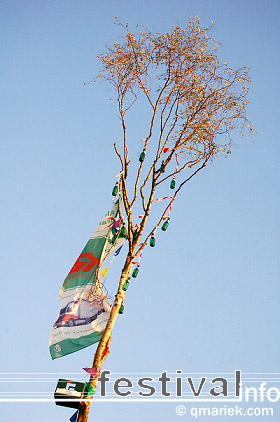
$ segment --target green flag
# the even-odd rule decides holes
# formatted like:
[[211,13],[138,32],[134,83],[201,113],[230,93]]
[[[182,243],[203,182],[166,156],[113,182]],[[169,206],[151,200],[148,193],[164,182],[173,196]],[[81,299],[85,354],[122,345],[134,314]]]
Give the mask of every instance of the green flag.
[[[49,339],[50,352],[52,359],[61,357],[79,350],[99,341],[101,338],[109,318],[110,312],[110,307],[108,303],[98,279],[98,274],[103,258],[111,249],[115,250],[116,245],[112,246],[110,242],[112,237],[112,219],[116,218],[118,214],[118,200],[100,223],[89,240],[67,276],[60,291],[61,305],[58,317],[52,328]],[[118,240],[118,246],[126,240],[123,238]]]

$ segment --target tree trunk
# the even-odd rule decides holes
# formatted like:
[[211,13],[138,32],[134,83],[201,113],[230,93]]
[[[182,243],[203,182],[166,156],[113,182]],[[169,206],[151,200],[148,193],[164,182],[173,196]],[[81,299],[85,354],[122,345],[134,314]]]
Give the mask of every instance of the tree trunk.
[[[106,360],[106,356],[103,356],[103,353],[106,347],[109,347],[111,336],[112,330],[119,312],[120,307],[124,299],[125,293],[122,289],[124,283],[127,279],[130,273],[134,257],[129,253],[126,260],[121,276],[119,284],[118,292],[116,296],[115,301],[112,308],[109,320],[106,327],[103,335],[98,345],[94,358],[93,362],[92,367],[101,367],[105,360]],[[89,409],[92,402],[82,402],[79,411],[78,422],[87,422],[88,420]],[[98,377],[93,378],[91,377],[89,381],[92,387],[96,390],[98,379]],[[134,245],[133,250],[134,254],[135,247]]]

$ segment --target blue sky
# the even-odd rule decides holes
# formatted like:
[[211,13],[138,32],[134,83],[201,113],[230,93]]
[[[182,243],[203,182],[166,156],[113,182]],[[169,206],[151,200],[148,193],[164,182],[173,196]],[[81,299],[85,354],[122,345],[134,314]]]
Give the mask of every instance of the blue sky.
[[[230,158],[217,160],[187,186],[173,207],[170,225],[166,233],[159,233],[156,247],[143,253],[140,272],[127,294],[124,314],[117,320],[112,340],[111,353],[103,368],[116,373],[158,373],[180,369],[185,373],[233,373],[237,368],[246,373],[270,373],[279,371],[279,156],[279,1],[201,1],[90,1],[0,1],[1,59],[0,69],[1,100],[1,226],[2,288],[1,373],[55,373],[54,379],[45,383],[42,391],[53,392],[58,377],[73,377],[82,367],[91,365],[95,346],[52,362],[47,348],[49,331],[57,316],[60,302],[58,294],[63,280],[98,223],[111,206],[111,190],[120,167],[113,150],[113,141],[121,139],[121,128],[110,85],[84,84],[96,76],[99,66],[96,55],[105,51],[105,45],[117,41],[122,31],[113,23],[115,15],[132,26],[143,23],[153,31],[167,31],[178,22],[183,26],[190,15],[198,15],[203,26],[214,20],[217,37],[223,43],[219,56],[236,68],[244,65],[250,67],[253,81],[248,114],[258,133],[252,143],[234,135],[236,145]],[[90,420],[106,417],[124,421],[135,420],[176,421],[175,404],[97,404],[92,407]],[[68,420],[72,412],[53,404],[1,403],[3,421]],[[129,136],[135,141],[131,147],[131,158],[137,160],[140,150],[141,125],[145,125],[144,110],[138,119],[130,121]],[[108,286],[114,291],[125,254],[124,250],[115,260],[107,276]],[[37,391],[38,383],[33,384],[2,382],[2,391]]]

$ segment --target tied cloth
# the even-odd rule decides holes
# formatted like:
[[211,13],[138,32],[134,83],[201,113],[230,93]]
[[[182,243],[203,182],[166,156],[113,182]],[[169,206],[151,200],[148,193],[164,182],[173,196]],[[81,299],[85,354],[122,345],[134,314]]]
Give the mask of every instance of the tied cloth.
[[100,368],[101,367],[95,367],[93,368],[83,368],[91,377],[95,378],[99,372]]
[[78,419],[78,410],[70,417],[69,421],[72,422],[76,422]]
[[87,394],[88,397],[93,397],[94,393],[95,395],[95,390],[91,385],[91,384],[87,382],[85,383],[86,387],[88,393]]

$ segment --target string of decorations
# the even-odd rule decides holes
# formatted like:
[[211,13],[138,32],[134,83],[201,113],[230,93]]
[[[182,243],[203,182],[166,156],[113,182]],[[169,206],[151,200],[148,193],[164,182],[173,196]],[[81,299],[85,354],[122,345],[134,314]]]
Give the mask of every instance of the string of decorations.
[[[95,300],[104,301],[104,299],[108,299],[108,292],[104,285],[99,278],[99,271],[108,255],[110,254],[116,243],[119,237],[128,238],[128,231],[123,220],[115,218],[107,217],[112,221],[111,226],[113,235],[110,241],[111,245],[102,262],[96,272],[98,278],[96,281],[92,295],[95,296]],[[137,262],[132,261],[132,264],[137,266],[133,269],[131,276],[129,276],[122,286],[122,290],[126,292],[130,284],[131,277],[136,278],[139,274],[140,264],[144,249],[147,244],[147,242],[138,245],[142,248]],[[172,196],[167,196],[162,198],[157,198],[157,202],[170,198],[172,200],[168,209],[168,213],[162,217],[163,222],[162,231],[166,231],[169,225],[171,211],[174,199]],[[83,368],[91,377],[92,380],[100,374],[100,367],[95,367],[93,368]],[[175,181],[179,165],[177,154],[175,150],[176,165],[175,174],[174,174],[170,183],[170,188],[175,190],[176,182]],[[122,247],[122,246],[116,250],[108,267],[102,270],[101,275],[104,279],[108,270],[112,264],[113,260],[119,253]],[[92,398],[95,394],[95,390],[89,382],[85,382],[88,397]],[[112,196],[116,197],[119,191],[119,180],[122,173],[121,171],[112,190]],[[139,157],[140,164],[144,161],[146,154],[148,138],[142,141],[146,143]],[[136,243],[139,236],[140,226],[136,223],[133,235],[133,243]],[[102,353],[101,364],[103,363],[109,353],[110,353],[109,348],[110,340]],[[150,247],[155,247],[155,241],[156,227],[150,235]],[[166,164],[165,160],[162,160],[161,166],[156,172],[164,173],[165,171]],[[124,310],[124,303],[125,299],[123,298],[119,310],[119,314],[123,314]],[[70,419],[71,422],[76,422],[78,415],[78,411]],[[97,287],[100,287],[101,292],[105,290],[107,295],[97,294]],[[163,152],[165,153],[171,150],[170,148],[165,148]],[[143,219],[144,215],[138,215],[139,218]]]
[[175,172],[170,183],[170,187],[171,189],[175,189],[176,183],[176,176],[178,171],[179,165],[178,156],[176,150],[171,148],[164,148],[163,151],[163,153],[166,153],[170,151],[174,151],[175,155],[176,163],[176,167]]
[[[128,231],[122,217],[120,218],[107,217],[110,223],[106,228],[111,228],[110,233],[106,239],[109,248],[105,242],[105,256],[101,260],[95,272],[93,283],[88,296],[88,300],[95,303],[97,309],[103,306],[105,310],[105,303],[108,299],[108,292],[104,284],[100,279],[100,272],[103,279],[105,278],[106,274],[114,259],[120,252],[122,245],[117,249],[116,245],[119,238],[128,239]],[[83,392],[83,397],[92,399],[95,394],[95,389],[92,385],[92,381],[99,376],[101,366],[110,352],[110,337],[102,353],[99,367],[89,368],[83,368],[90,376],[89,382],[85,382],[85,388]],[[133,270],[131,275],[124,282],[122,286],[123,292],[126,292],[130,284],[131,278],[135,278],[139,275],[140,262],[143,254],[144,248],[147,244],[146,240],[144,243],[139,243],[140,248],[135,255],[139,255],[138,261],[131,263],[136,266]],[[169,198],[173,199],[166,210],[167,214],[162,217],[160,221],[165,220],[161,228],[164,232],[168,227],[170,218],[170,214],[172,207],[174,198],[170,196],[157,199],[159,201]],[[120,195],[119,186],[121,172],[112,190],[112,197]],[[116,250],[108,267],[104,268],[101,273],[102,266],[108,255],[112,253],[115,247]],[[136,224],[133,234],[133,242],[136,243],[139,236],[141,226]],[[139,159],[141,163],[144,161],[147,148],[148,139],[146,139],[144,147]],[[178,168],[178,161],[176,151],[175,153],[177,164],[176,170],[170,185],[171,190],[175,188],[175,179]],[[150,246],[155,247],[155,235],[158,224],[150,235]],[[70,422],[76,422],[79,416],[79,409],[70,417]],[[125,300],[123,296],[119,310],[119,314],[123,314],[124,310],[124,304]],[[167,161],[163,160],[160,167],[159,172],[164,173]],[[140,215],[139,218],[143,219],[145,215]],[[119,207],[120,216],[121,212]]]
[[142,142],[146,143],[145,144],[143,149],[139,157],[139,161],[142,163],[144,161],[146,154],[148,141],[149,139],[149,137],[145,139],[142,139]]
[[[132,264],[136,265],[132,272],[132,278],[136,278],[138,276],[140,268],[140,261],[142,257],[143,251],[146,244],[139,244],[142,248],[137,262],[132,262]],[[166,231],[169,225],[171,209],[172,209],[173,202],[172,200],[169,209],[168,214],[163,216],[161,220],[166,220],[161,227],[162,231]],[[170,184],[170,188],[174,189],[176,184],[175,180],[179,165],[178,158],[175,150],[176,165],[175,174],[174,174]],[[121,229],[113,236],[112,242],[115,242],[119,234],[125,235],[127,239],[128,233],[126,227],[123,225]],[[148,139],[141,141],[146,142],[138,160],[142,163],[145,158],[147,147],[147,143]],[[139,235],[140,230],[140,226],[137,224],[135,224],[135,230],[133,234],[133,243],[136,243]],[[153,247],[155,246],[155,237],[156,229],[151,233],[150,240],[150,246]],[[122,288],[123,292],[128,289],[130,281],[130,276],[125,282]],[[163,160],[159,169],[158,172],[165,172],[165,161]],[[118,189],[118,181],[113,189],[112,195],[117,195]],[[124,302],[122,302],[119,310],[119,314],[123,314],[124,310]],[[169,198],[173,199],[172,195],[161,198],[158,198],[156,202]],[[164,148],[164,153],[173,149],[168,148]],[[143,219],[144,215],[139,215],[138,218]]]
[[[110,239],[111,246],[108,251],[101,264],[96,272],[99,275],[99,271],[105,260],[118,240],[119,236],[123,237],[127,239],[128,235],[128,231],[124,223],[119,218],[107,217],[113,222],[111,223],[113,236],[111,240]],[[98,279],[92,287],[92,297],[96,302],[103,303],[106,298],[108,301],[108,292],[104,284],[100,280],[97,275]],[[136,278],[139,274],[140,264],[144,248],[147,243],[139,244],[142,248],[137,262],[131,263],[137,266],[132,270],[132,278]],[[164,232],[168,228],[173,201],[172,200],[169,209],[168,215],[161,218],[165,220],[161,228]],[[175,179],[179,164],[176,151],[175,150],[176,164],[177,162],[175,173],[171,181],[170,186],[171,190],[175,188]],[[112,190],[112,196],[116,197],[119,191],[119,180],[122,172],[117,175],[118,179],[115,184]],[[139,160],[141,163],[144,161],[146,153],[148,140],[146,138],[144,147],[140,155]],[[115,253],[108,267],[102,271],[101,276],[104,278],[115,257],[120,252],[121,246]],[[137,223],[133,235],[133,242],[136,243],[139,235],[140,227]],[[156,229],[151,233],[150,240],[150,246],[155,247],[155,237]],[[130,280],[129,276],[123,285],[122,289],[125,293],[129,286]],[[158,172],[165,173],[165,161],[163,160],[159,169]],[[119,309],[119,314],[123,314],[124,310],[124,300],[123,300]],[[109,351],[108,347],[104,349],[102,356],[105,358]],[[173,199],[172,195],[161,198],[158,198],[156,202],[169,198]],[[106,291],[106,295],[97,293],[98,287],[100,288],[99,292]],[[171,149],[168,148],[164,150],[164,154]],[[143,215],[137,216],[142,219]]]

